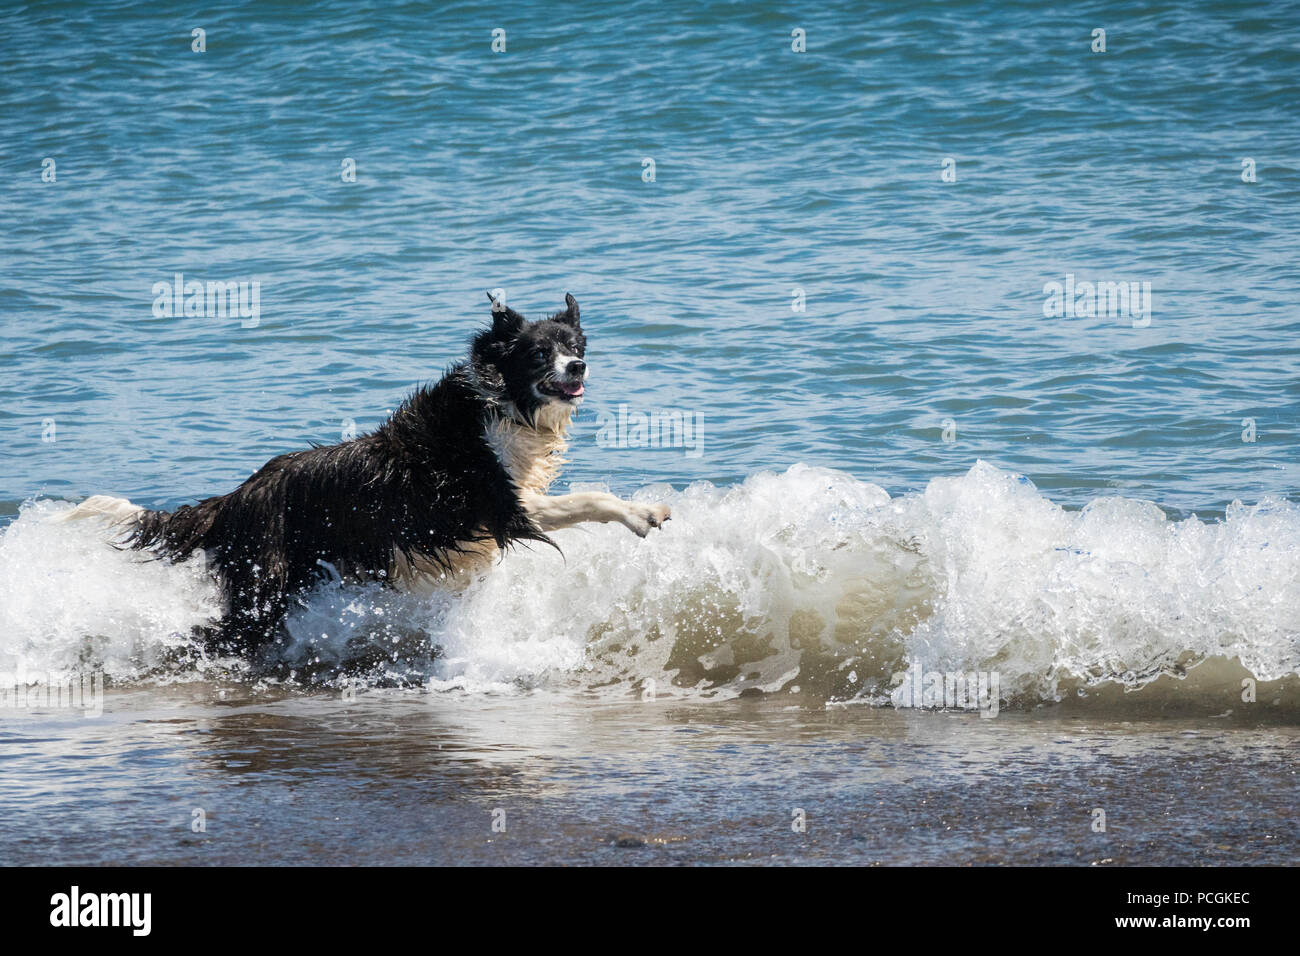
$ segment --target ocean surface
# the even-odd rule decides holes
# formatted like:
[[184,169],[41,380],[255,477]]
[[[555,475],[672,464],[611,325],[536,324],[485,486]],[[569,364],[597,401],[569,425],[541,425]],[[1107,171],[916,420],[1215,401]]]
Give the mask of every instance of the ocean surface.
[[[1288,2],[1098,4],[582,3],[3,4],[0,17],[0,863],[1300,863],[1300,7]],[[592,374],[558,491],[594,486],[671,503],[674,520],[644,540],[607,525],[559,532],[562,551],[519,549],[462,592],[417,597],[331,583],[307,598],[289,622],[292,641],[269,670],[204,655],[190,634],[216,611],[216,589],[199,563],[172,566],[113,549],[103,526],[48,521],[92,493],[166,509],[228,491],[271,456],[375,428],[409,391],[461,357],[495,290],[531,317],[580,300]],[[50,690],[88,680],[94,705],[70,707]],[[239,289],[217,311],[208,283]]]

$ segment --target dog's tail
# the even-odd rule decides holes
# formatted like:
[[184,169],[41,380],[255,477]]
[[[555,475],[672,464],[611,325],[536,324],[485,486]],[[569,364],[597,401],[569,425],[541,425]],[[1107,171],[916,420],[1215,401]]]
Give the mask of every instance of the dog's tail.
[[53,519],[62,522],[96,519],[106,521],[113,527],[134,525],[146,511],[140,506],[133,504],[129,500],[105,495],[95,495],[88,498],[69,511],[60,514]]
[[138,550],[149,550],[174,559],[184,559],[203,546],[212,521],[211,513],[197,508],[184,506],[172,512],[150,510],[122,498],[96,494],[82,502],[74,508],[57,516],[54,520],[64,522],[92,519],[102,521],[122,538],[115,543],[117,547]]
[[184,560],[196,551],[207,550],[215,512],[201,506],[182,506],[171,512],[141,509],[132,522],[125,546],[137,550],[148,550],[175,560]]

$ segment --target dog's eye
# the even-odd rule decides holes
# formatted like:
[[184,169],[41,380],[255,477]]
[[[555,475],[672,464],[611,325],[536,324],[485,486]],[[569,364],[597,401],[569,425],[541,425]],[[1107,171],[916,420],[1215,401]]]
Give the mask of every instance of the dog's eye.
[[538,347],[533,350],[533,357],[540,361],[544,361],[548,355],[548,350],[543,347]]

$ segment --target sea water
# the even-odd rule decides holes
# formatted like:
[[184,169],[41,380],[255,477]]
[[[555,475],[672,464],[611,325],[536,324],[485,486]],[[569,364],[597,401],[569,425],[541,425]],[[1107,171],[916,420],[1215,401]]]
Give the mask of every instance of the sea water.
[[[1290,4],[1145,3],[1060,10],[967,1],[923,5],[603,4],[246,4],[200,13],[127,3],[14,7],[0,11],[0,329],[0,691],[0,862],[495,861],[1296,862],[1295,728],[1300,710],[1300,272],[1299,16]],[[487,317],[487,288],[534,317],[579,298],[593,371],[559,490],[599,487],[672,505],[673,521],[641,541],[615,525],[563,530],[554,550],[519,548],[463,591],[412,596],[328,583],[293,611],[286,645],[264,669],[206,654],[192,635],[220,606],[202,562],[170,565],[111,548],[107,528],[48,520],[97,492],[165,509],[229,490],[272,455],[373,429],[415,384],[437,377]],[[505,806],[509,839],[491,828]]]

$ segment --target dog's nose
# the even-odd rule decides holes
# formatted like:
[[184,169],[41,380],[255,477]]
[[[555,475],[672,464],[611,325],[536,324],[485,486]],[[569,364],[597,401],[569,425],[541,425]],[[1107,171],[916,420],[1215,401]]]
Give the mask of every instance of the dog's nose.
[[585,375],[587,367],[583,360],[574,360],[568,364],[566,371],[570,376],[580,376]]

